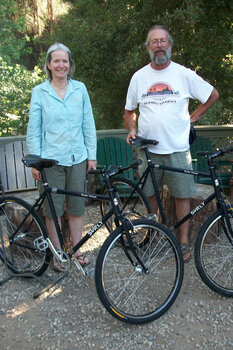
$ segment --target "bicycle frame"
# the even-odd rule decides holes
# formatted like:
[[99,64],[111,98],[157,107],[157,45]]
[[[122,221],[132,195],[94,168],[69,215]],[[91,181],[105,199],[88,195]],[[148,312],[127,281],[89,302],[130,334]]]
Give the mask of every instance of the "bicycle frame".
[[[62,194],[67,195],[78,196],[86,199],[99,200],[111,200],[110,196],[108,195],[95,194],[91,193],[67,190],[49,187],[46,178],[45,174],[44,169],[41,169],[42,182],[44,189],[42,193],[41,193],[39,197],[32,206],[33,209],[40,210],[46,197],[48,199],[49,205],[51,212],[52,218],[55,225],[56,230],[61,247],[62,251],[64,248],[64,242],[60,226],[59,227],[58,218],[55,209],[51,194]],[[107,214],[79,241],[75,246],[71,248],[70,252],[68,252],[69,258],[90,238],[102,227],[113,214],[117,212],[117,215],[120,216],[120,209],[118,213],[117,206],[111,208]]]
[[161,216],[162,222],[164,224],[166,224],[166,218],[160,197],[160,194],[155,176],[153,169],[155,168],[189,175],[200,176],[212,178],[214,190],[213,194],[212,194],[202,202],[194,208],[183,218],[179,221],[173,225],[173,229],[178,229],[181,225],[192,217],[202,209],[214,199],[217,198],[217,203],[219,207],[222,211],[225,218],[227,222],[227,225],[230,229],[233,238],[233,234],[227,213],[226,205],[221,193],[220,185],[216,175],[215,166],[212,161],[212,157],[207,159],[210,171],[209,173],[205,172],[187,169],[181,168],[172,167],[159,164],[154,164],[151,160],[147,147],[142,147],[145,152],[148,165],[136,184],[136,188],[141,187],[142,191],[149,174],[151,177],[153,186],[158,205],[158,209]]
[[[44,189],[32,207],[32,209],[39,211],[46,197],[48,199],[49,205],[59,241],[62,251],[64,251],[64,242],[58,220],[51,194],[62,194],[75,196],[97,200],[107,200],[111,202],[112,207],[104,217],[73,247],[72,247],[70,251],[66,253],[70,259],[77,250],[99,230],[109,219],[113,214],[116,226],[122,225],[128,241],[131,250],[134,256],[145,272],[147,272],[147,269],[140,258],[136,252],[129,233],[127,224],[129,221],[125,218],[121,212],[117,198],[115,188],[110,180],[111,176],[115,175],[114,170],[109,172],[105,172],[104,174],[108,188],[108,195],[103,195],[94,193],[84,192],[75,191],[49,187],[46,177],[45,172],[43,168],[40,169],[41,174],[42,182]],[[124,240],[122,238],[122,246],[127,256],[133,265],[133,261],[130,256],[128,252],[125,248]],[[48,239],[48,243],[50,247],[54,254],[56,254],[56,251],[50,239]],[[124,168],[123,171],[131,167],[140,164],[137,160],[135,163],[131,164],[128,168]],[[96,170],[92,170],[92,173],[99,172]]]

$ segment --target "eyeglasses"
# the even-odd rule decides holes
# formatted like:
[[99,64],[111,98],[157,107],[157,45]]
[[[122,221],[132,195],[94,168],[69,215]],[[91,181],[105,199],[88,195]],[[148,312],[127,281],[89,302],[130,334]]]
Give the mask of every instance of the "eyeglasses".
[[152,41],[151,40],[150,45],[154,45],[153,46],[160,44],[159,43],[163,45],[169,42],[169,40],[163,39],[156,39]]

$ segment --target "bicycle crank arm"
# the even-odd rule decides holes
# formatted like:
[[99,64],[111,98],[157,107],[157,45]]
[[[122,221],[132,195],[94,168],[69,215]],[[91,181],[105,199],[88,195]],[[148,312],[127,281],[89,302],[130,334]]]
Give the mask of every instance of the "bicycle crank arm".
[[62,263],[66,263],[68,259],[67,258],[67,254],[66,254],[61,250],[57,250],[54,246],[49,238],[47,238],[48,246],[50,249],[53,255],[56,259]]
[[84,276],[88,275],[87,274],[87,272],[85,271],[80,263],[76,257],[74,257],[76,256],[72,257],[72,260],[77,268],[77,269],[81,271]]

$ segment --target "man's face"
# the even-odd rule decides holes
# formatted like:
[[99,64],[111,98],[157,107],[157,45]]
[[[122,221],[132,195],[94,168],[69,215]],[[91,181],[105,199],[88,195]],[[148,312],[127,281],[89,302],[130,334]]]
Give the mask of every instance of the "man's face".
[[150,32],[149,36],[148,49],[151,59],[155,64],[156,65],[162,65],[169,61],[171,57],[171,44],[168,37],[168,33],[165,30],[161,29],[155,29]]

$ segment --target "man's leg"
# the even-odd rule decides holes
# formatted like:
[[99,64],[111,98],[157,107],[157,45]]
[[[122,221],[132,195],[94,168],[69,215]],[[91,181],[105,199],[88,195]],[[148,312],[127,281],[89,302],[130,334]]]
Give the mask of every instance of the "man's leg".
[[147,198],[147,199],[150,205],[152,212],[153,213],[157,215],[158,209],[158,205],[157,200],[155,195],[152,196],[148,197]]
[[[185,198],[183,199],[179,198],[175,198],[176,210],[176,214],[178,221],[179,221],[190,212],[190,198]],[[180,226],[180,244],[187,244],[189,247],[189,238],[188,236],[189,232],[190,220],[187,220],[185,223]],[[187,260],[190,256],[190,251],[186,252],[188,253],[183,254],[184,261],[185,260]]]

